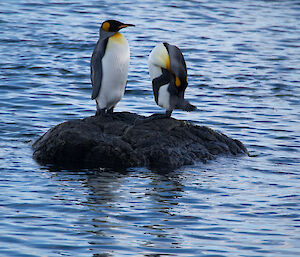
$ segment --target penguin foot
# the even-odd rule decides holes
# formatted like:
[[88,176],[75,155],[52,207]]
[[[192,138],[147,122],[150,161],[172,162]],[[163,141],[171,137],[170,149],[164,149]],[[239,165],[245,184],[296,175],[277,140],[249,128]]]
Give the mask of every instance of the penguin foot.
[[165,111],[167,112],[163,114],[161,113],[157,113],[153,114],[145,119],[145,121],[150,121],[154,120],[163,119],[170,118],[171,114],[171,112]]
[[102,109],[97,109],[96,114],[95,112],[95,116],[108,116],[114,113],[113,112],[114,107],[113,107],[109,109],[104,108]]
[[151,116],[143,118],[144,119],[137,119],[134,121],[134,125],[138,125],[149,122],[155,120],[169,118],[165,115],[167,114],[161,114],[155,113],[157,114],[152,114]]
[[107,110],[107,112],[108,114],[112,114],[114,109],[114,107],[113,107]]
[[96,114],[95,112],[95,116],[104,116],[106,114],[106,110],[104,109],[97,109]]

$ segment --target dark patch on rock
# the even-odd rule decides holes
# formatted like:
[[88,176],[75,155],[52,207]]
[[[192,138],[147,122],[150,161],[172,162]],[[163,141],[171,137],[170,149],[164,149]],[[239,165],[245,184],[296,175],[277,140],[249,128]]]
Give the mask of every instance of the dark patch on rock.
[[224,154],[230,154],[234,155],[243,154],[247,154],[247,150],[243,144],[238,140],[232,139],[223,134],[204,126],[197,126],[185,121],[176,120],[172,118],[149,120],[146,117],[131,113],[125,112],[104,116],[94,116],[76,120],[67,121],[52,128],[35,142],[33,145],[34,152],[32,157],[40,163],[46,165],[52,165],[64,168],[95,168],[99,167],[120,169],[141,166],[145,166],[151,169],[176,169],[183,165],[187,165],[192,164],[196,161],[205,161],[215,159],[217,155]]

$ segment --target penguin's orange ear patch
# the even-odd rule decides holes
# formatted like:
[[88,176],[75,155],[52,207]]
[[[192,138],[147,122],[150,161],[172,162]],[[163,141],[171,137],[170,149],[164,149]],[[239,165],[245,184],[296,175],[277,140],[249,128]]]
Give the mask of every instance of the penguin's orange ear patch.
[[110,23],[108,22],[104,22],[102,25],[102,29],[108,32],[110,28]]

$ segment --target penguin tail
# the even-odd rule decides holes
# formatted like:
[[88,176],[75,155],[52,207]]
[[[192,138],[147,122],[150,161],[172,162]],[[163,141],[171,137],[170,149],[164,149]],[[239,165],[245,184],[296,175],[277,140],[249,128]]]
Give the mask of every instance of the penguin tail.
[[197,107],[196,106],[191,104],[186,100],[183,99],[177,103],[176,108],[177,109],[181,109],[181,110],[189,112],[197,110]]

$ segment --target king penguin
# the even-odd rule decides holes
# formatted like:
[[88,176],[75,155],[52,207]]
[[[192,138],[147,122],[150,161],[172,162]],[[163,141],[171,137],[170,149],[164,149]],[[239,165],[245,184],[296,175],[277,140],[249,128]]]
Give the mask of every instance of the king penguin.
[[130,52],[128,43],[126,39],[119,31],[120,29],[131,26],[135,26],[132,24],[127,24],[114,20],[107,20],[102,23],[99,32],[99,39],[96,45],[91,58],[91,64],[92,100],[96,99],[96,108],[97,106],[96,116],[106,113],[112,113],[114,108],[124,95],[127,81]]
[[184,58],[180,49],[174,45],[166,43],[158,43],[150,53],[148,61],[149,71],[152,83],[153,91],[155,100],[158,105],[163,108],[166,109],[166,113],[162,115],[156,115],[162,117],[160,118],[170,117],[174,109],[181,109],[185,111],[191,111],[196,110],[196,107],[184,99],[184,92],[188,85],[187,72],[186,64]]

